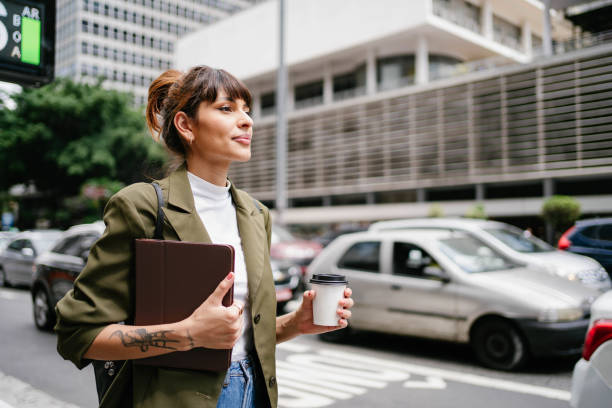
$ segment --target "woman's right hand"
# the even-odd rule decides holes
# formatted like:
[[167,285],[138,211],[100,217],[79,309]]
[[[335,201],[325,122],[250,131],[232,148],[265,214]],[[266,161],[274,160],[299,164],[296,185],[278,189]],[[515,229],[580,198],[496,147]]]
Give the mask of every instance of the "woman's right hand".
[[235,276],[233,271],[220,283],[212,294],[187,318],[180,323],[186,328],[186,335],[191,342],[191,348],[196,347],[204,347],[214,349],[231,349],[242,334],[243,322],[242,314],[244,306],[241,302],[235,301],[231,306],[227,307],[222,304],[222,299],[228,291],[233,285]]

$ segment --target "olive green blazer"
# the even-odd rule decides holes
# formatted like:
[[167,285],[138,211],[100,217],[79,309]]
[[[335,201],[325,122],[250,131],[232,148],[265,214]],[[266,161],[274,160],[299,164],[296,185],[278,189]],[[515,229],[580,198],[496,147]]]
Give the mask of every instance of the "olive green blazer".
[[[58,319],[55,329],[58,336],[58,351],[65,359],[69,359],[80,369],[90,363],[83,355],[97,335],[107,324],[132,321],[134,306],[133,241],[138,238],[152,238],[157,210],[157,199],[153,187],[146,183],[137,183],[122,189],[109,200],[104,212],[105,232],[92,248],[86,265],[76,281],[74,287],[56,306]],[[248,274],[249,300],[252,316],[255,350],[261,364],[266,386],[272,407],[276,407],[278,394],[275,375],[276,315],[275,291],[269,256],[271,229],[269,210],[259,203],[259,208],[246,192],[236,189],[232,183],[231,193],[236,210],[238,226]],[[170,407],[216,407],[225,374],[160,368],[126,364],[119,373],[101,403],[101,407],[165,408]],[[165,222],[163,231],[164,239],[197,242],[212,242],[195,209],[194,201],[185,166],[181,166],[168,177],[159,181],[166,204],[164,208]],[[129,386],[132,379],[133,401],[120,401],[121,390]]]

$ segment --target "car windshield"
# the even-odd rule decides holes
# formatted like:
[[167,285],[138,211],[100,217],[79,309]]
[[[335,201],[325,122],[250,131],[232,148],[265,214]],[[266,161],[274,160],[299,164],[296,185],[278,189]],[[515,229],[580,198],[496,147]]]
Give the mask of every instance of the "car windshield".
[[471,273],[489,272],[503,270],[518,267],[519,265],[512,263],[475,238],[467,235],[461,235],[438,240],[440,250],[448,257],[466,272]]
[[271,239],[272,243],[287,242],[295,241],[295,239],[289,231],[277,225],[274,225],[272,229],[272,235]]
[[537,238],[528,231],[522,231],[518,229],[504,228],[485,228],[485,231],[491,234],[508,246],[519,252],[526,253],[547,252],[556,251],[553,247]]
[[61,232],[51,232],[37,233],[37,236],[32,239],[34,245],[38,253],[41,254],[49,250],[57,241],[61,237]]

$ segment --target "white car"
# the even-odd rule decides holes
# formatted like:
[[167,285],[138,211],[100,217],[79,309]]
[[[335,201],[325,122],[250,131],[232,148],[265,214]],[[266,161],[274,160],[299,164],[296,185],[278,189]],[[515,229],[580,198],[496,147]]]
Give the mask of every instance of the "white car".
[[[350,328],[437,339],[463,343],[470,343],[478,360],[488,367],[505,370],[516,369],[525,363],[530,356],[560,356],[580,354],[589,322],[590,304],[601,292],[559,277],[535,271],[511,260],[493,248],[469,234],[461,231],[413,229],[389,231],[372,231],[342,235],[326,247],[309,266],[307,275],[322,274],[338,274],[347,276],[356,303],[352,310]],[[348,334],[349,330],[344,329],[320,337],[331,340]]]
[[370,226],[370,230],[374,231],[419,228],[426,228],[456,230],[467,232],[481,240],[516,262],[535,267],[540,270],[566,278],[572,281],[578,281],[588,287],[594,288],[604,292],[612,288],[612,282],[606,270],[594,259],[584,256],[557,249],[529,233],[506,223],[485,220],[454,218],[427,218],[425,219],[409,219],[385,221],[375,223]]
[[612,291],[609,291],[598,298],[592,305],[590,328],[588,332],[583,350],[583,357],[575,366],[572,379],[572,389],[570,405],[575,408],[592,408],[609,407],[612,403]]

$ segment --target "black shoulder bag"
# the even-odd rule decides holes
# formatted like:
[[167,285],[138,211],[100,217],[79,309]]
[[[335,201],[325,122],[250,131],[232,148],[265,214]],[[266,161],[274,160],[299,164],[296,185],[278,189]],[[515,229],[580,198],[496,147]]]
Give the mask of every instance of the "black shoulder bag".
[[[99,400],[100,403],[113,383],[119,371],[123,369],[126,364],[130,364],[130,362],[125,360],[113,361],[109,361],[93,360],[92,363],[94,370],[97,391]],[[162,232],[164,216],[162,208],[164,204],[162,192],[160,186],[154,182],[152,184],[156,192],[158,206],[153,239],[162,240],[163,238]]]

